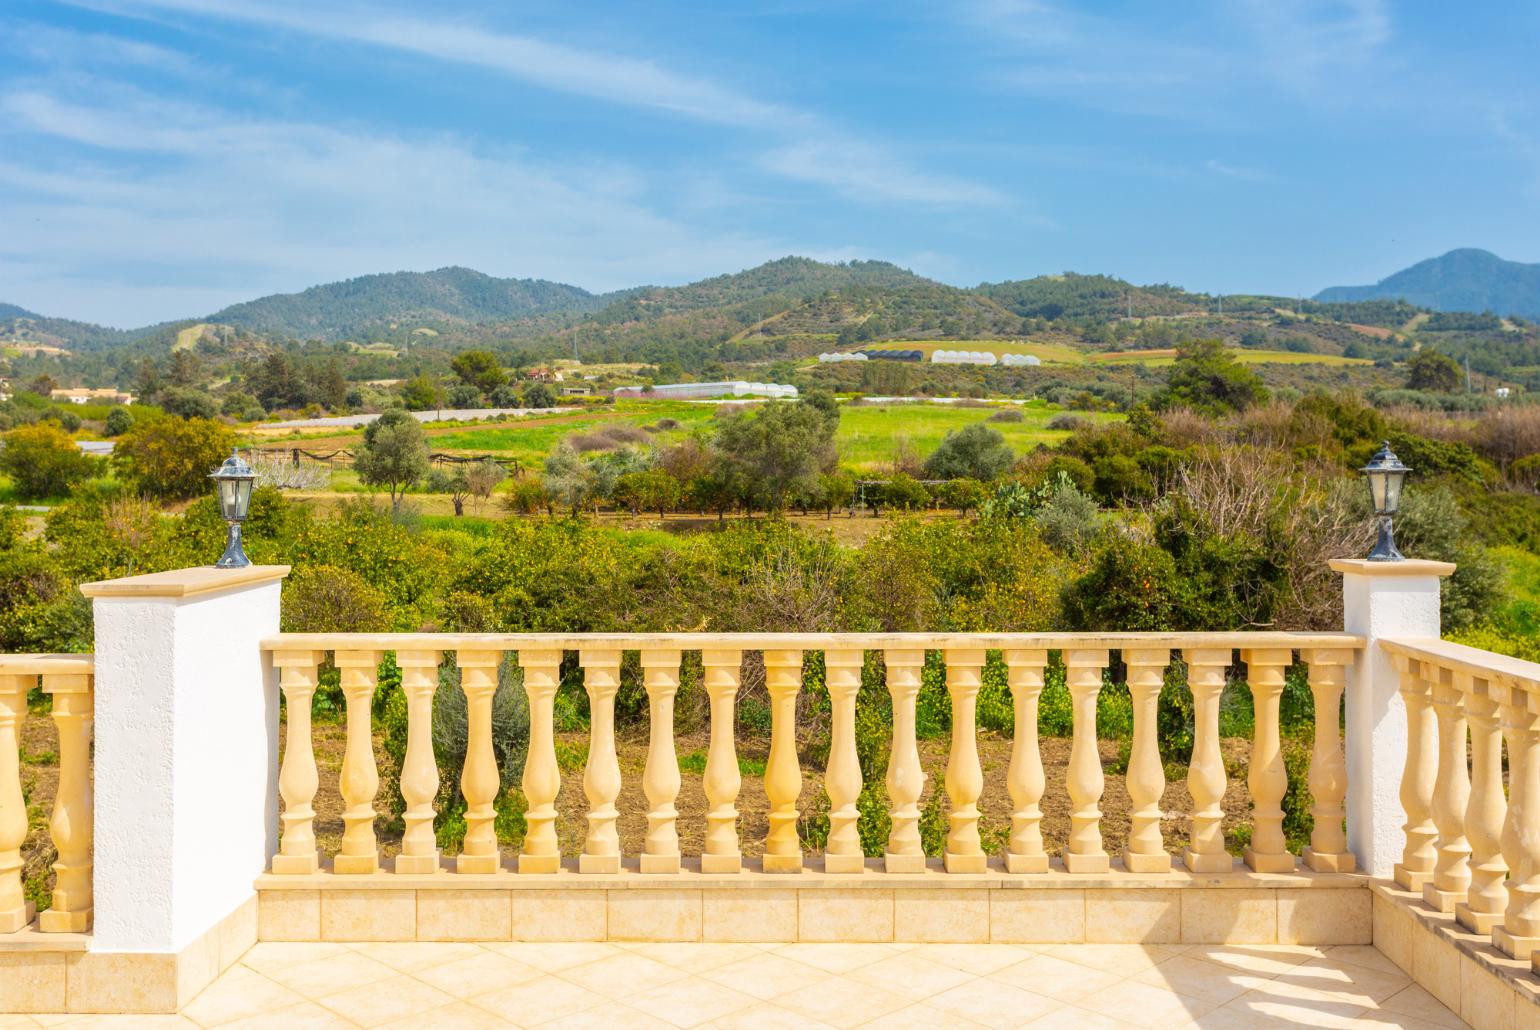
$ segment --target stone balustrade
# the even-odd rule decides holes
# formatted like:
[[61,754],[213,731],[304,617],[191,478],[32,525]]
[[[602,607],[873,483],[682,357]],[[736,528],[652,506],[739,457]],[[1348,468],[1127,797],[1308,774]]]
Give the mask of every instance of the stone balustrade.
[[53,865],[56,879],[50,906],[36,920],[36,930],[47,933],[82,933],[90,929],[93,911],[92,871],[93,849],[93,814],[91,760],[94,662],[90,655],[0,655],[0,935],[20,933],[33,925],[36,907],[24,895],[22,847],[29,829],[28,811],[20,776],[21,732],[28,715],[28,694],[38,686],[52,701],[51,716],[58,731],[58,781],[49,828],[58,856]]
[[1540,665],[1437,639],[1390,639],[1379,642],[1399,670],[1408,730],[1400,797],[1406,816],[1403,854],[1393,871],[1396,886],[1419,893],[1425,906],[1453,916],[1460,927],[1489,938],[1504,955],[1540,966],[1540,754]]
[[[344,832],[329,869],[339,876],[373,875],[383,869],[373,829],[380,783],[371,741],[371,705],[384,652],[395,652],[408,714],[408,740],[400,778],[406,829],[395,873],[552,874],[562,870],[556,802],[562,780],[554,743],[553,710],[564,655],[575,652],[590,704],[589,746],[581,784],[589,805],[581,854],[567,867],[581,874],[616,874],[622,866],[615,802],[623,783],[615,745],[614,704],[624,652],[638,652],[651,725],[644,771],[647,831],[634,868],[642,874],[667,875],[682,871],[678,803],[681,787],[673,714],[684,652],[700,652],[710,704],[710,741],[702,786],[706,802],[701,871],[730,874],[745,869],[736,805],[741,784],[733,717],[745,653],[762,653],[772,720],[764,782],[769,817],[759,868],[765,873],[800,874],[807,864],[797,826],[806,807],[794,725],[807,655],[822,653],[833,735],[823,785],[828,795],[829,833],[820,872],[855,875],[869,871],[856,827],[862,782],[855,733],[862,670],[868,653],[879,657],[892,700],[891,753],[885,779],[891,826],[880,869],[891,874],[926,871],[919,828],[924,780],[916,734],[916,706],[927,652],[941,654],[954,722],[942,787],[949,801],[942,865],[948,874],[982,873],[991,865],[978,832],[983,779],[976,734],[976,706],[987,655],[1001,653],[1014,703],[1015,731],[1008,777],[1011,832],[998,866],[1010,873],[1045,873],[1051,866],[1040,829],[1045,779],[1037,742],[1037,706],[1052,652],[1061,657],[1073,708],[1073,738],[1066,780],[1072,824],[1060,864],[1067,873],[1107,873],[1115,862],[1103,845],[1100,803],[1106,786],[1096,735],[1097,698],[1117,654],[1133,699],[1133,743],[1127,775],[1133,829],[1117,864],[1138,874],[1173,871],[1161,831],[1165,778],[1155,733],[1161,687],[1175,654],[1185,663],[1195,711],[1195,741],[1188,779],[1195,806],[1181,863],[1196,874],[1235,869],[1221,830],[1227,778],[1220,747],[1219,701],[1231,665],[1242,663],[1255,700],[1255,725],[1247,783],[1255,811],[1244,866],[1257,873],[1291,873],[1299,860],[1285,846],[1282,802],[1287,786],[1279,740],[1279,703],[1286,671],[1297,659],[1306,665],[1319,714],[1311,774],[1316,828],[1303,863],[1314,871],[1352,872],[1343,826],[1346,781],[1338,718],[1346,673],[1363,641],[1348,634],[1249,633],[1170,634],[285,634],[265,639],[287,703],[287,743],[277,784],[283,805],[281,842],[270,866],[273,875],[312,874],[327,867],[316,847],[313,801],[319,785],[310,727],[311,701],[324,662],[336,665],[346,703],[346,748],[340,775]],[[466,803],[464,843],[452,862],[441,861],[432,835],[433,803],[441,781],[433,760],[431,707],[441,662],[454,655],[467,710],[468,739],[460,789]],[[492,701],[505,657],[521,668],[531,719],[521,786],[528,804],[522,849],[507,868],[494,831],[500,775],[492,738]]]

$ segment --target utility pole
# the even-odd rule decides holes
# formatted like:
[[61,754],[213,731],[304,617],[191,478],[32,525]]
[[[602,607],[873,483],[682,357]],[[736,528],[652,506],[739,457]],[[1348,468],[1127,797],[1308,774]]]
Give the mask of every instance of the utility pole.
[[1464,358],[1467,390],[1467,393],[1472,392],[1471,374],[1470,367],[1469,356],[1467,353]]

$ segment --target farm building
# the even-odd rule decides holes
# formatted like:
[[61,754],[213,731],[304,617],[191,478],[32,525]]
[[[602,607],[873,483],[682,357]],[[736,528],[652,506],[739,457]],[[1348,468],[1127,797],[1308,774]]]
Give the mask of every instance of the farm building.
[[648,388],[637,386],[618,387],[613,392],[614,397],[649,397],[661,399],[711,399],[729,397],[796,398],[798,393],[796,386],[738,381],[728,382],[661,384]]

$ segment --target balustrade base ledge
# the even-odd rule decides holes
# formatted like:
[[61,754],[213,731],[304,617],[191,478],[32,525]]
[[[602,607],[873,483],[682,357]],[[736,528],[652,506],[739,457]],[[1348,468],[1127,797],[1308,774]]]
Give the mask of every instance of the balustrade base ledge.
[[1457,905],[1455,912],[1456,922],[1465,929],[1473,933],[1486,936],[1490,936],[1495,926],[1499,925],[1503,917],[1503,913],[1482,913],[1471,910],[1469,906],[1462,902]]
[[1239,865],[1217,873],[1194,872],[1171,863],[1164,872],[1128,871],[1118,859],[1102,870],[1072,872],[1055,856],[1044,873],[1015,873],[1008,870],[999,856],[988,856],[988,865],[979,872],[947,872],[942,858],[923,859],[917,871],[894,873],[884,869],[884,859],[865,858],[860,872],[825,872],[816,858],[795,874],[765,869],[758,857],[744,857],[740,872],[703,871],[699,857],[684,857],[677,871],[666,874],[647,872],[634,857],[623,858],[617,874],[581,873],[577,858],[564,857],[558,872],[538,875],[521,874],[512,855],[496,873],[468,874],[445,870],[424,874],[378,873],[362,876],[341,875],[325,868],[308,875],[263,874],[254,882],[258,891],[373,890],[507,890],[518,891],[736,889],[790,888],[796,890],[845,890],[911,888],[943,890],[1035,890],[1232,888],[1237,889],[1345,889],[1366,887],[1371,879],[1362,873],[1320,873],[1300,866],[1288,872],[1256,872]]
[[1467,896],[1468,891],[1446,891],[1438,888],[1431,882],[1423,885],[1421,895],[1423,903],[1436,911],[1443,913],[1454,913]]
[[1433,875],[1432,871],[1412,870],[1397,862],[1393,869],[1393,881],[1397,888],[1409,892],[1420,895],[1424,886],[1432,882]]
[[1495,947],[1489,935],[1462,927],[1451,914],[1434,911],[1423,904],[1419,893],[1402,889],[1391,880],[1375,880],[1369,885],[1374,899],[1373,945],[1428,992],[1471,1026],[1534,1026],[1540,1019],[1540,980],[1536,980],[1530,960],[1510,957]]
[[1301,862],[1315,872],[1327,872],[1350,873],[1356,871],[1356,858],[1350,853],[1318,853],[1307,847],[1301,852]]
[[35,907],[32,902],[27,902],[22,909],[9,911],[0,914],[0,934],[10,934],[18,932],[32,924],[36,915]]

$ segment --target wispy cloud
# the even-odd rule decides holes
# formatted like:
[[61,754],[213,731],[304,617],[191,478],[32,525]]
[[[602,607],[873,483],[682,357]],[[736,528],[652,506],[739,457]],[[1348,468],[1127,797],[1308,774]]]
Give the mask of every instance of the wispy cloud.
[[919,203],[952,206],[1000,203],[1000,195],[977,184],[917,168],[896,148],[846,130],[816,113],[760,98],[720,82],[671,69],[658,61],[587,49],[444,18],[425,19],[369,6],[341,10],[272,0],[74,0],[80,4],[127,15],[168,12],[226,19],[348,43],[380,47],[459,65],[480,68],[543,88],[628,107],[641,107],[712,124],[751,131],[783,140],[761,156],[758,166],[789,178],[829,186],[862,203]]
[[[0,259],[10,299],[33,308],[120,324],[210,311],[260,292],[295,289],[338,276],[465,263],[496,274],[554,277],[602,290],[644,281],[676,281],[752,264],[787,251],[786,242],[729,231],[707,231],[679,222],[639,201],[626,176],[534,161],[522,154],[486,150],[449,137],[409,138],[300,122],[231,118],[221,111],[130,94],[108,103],[66,99],[35,90],[0,95],[0,148],[12,156],[0,164]],[[100,150],[100,161],[37,158],[15,141],[42,135]],[[130,183],[112,157],[119,154],[139,164]]]

